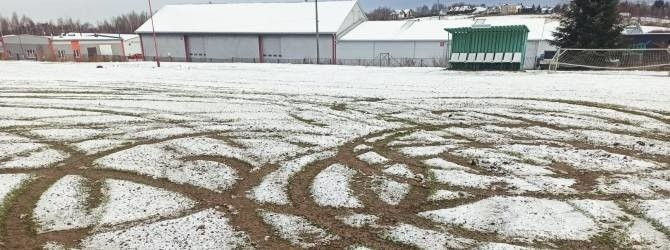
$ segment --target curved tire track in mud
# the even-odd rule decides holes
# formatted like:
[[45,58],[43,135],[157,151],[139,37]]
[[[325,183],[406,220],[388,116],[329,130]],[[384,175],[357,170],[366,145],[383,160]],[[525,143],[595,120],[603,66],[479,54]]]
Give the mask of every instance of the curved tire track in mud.
[[[104,129],[115,125],[104,123],[91,125],[67,124],[50,124],[35,126],[12,126],[0,128],[1,132],[22,136],[51,148],[67,153],[69,157],[55,166],[33,169],[0,168],[0,174],[19,173],[32,173],[36,178],[20,189],[17,196],[5,202],[6,210],[1,248],[17,249],[26,248],[41,248],[48,242],[56,242],[68,247],[77,247],[80,241],[95,232],[95,228],[74,229],[40,234],[36,233],[33,215],[37,202],[45,191],[64,176],[79,175],[87,178],[94,188],[92,206],[101,202],[100,183],[107,179],[125,180],[181,194],[197,202],[197,206],[185,212],[162,218],[149,218],[120,225],[113,228],[127,228],[135,225],[178,218],[210,208],[223,212],[236,229],[248,235],[253,247],[291,249],[296,247],[280,237],[259,216],[260,210],[299,216],[341,238],[320,247],[345,248],[355,245],[384,249],[402,249],[409,246],[388,239],[384,235],[389,228],[403,223],[480,242],[501,242],[532,247],[571,247],[588,244],[605,247],[605,243],[564,240],[550,240],[531,242],[507,238],[495,233],[474,230],[452,225],[443,225],[422,217],[417,213],[466,205],[493,197],[514,195],[556,200],[590,199],[635,201],[641,199],[668,199],[670,191],[656,190],[653,197],[642,197],[635,193],[607,194],[595,192],[600,178],[617,176],[606,171],[583,171],[567,163],[554,162],[546,167],[556,173],[551,177],[575,179],[574,194],[555,194],[543,192],[510,193],[509,187],[485,189],[475,189],[437,182],[430,167],[422,161],[434,158],[441,158],[463,166],[475,173],[490,177],[505,177],[470,163],[476,160],[454,154],[453,149],[437,154],[413,157],[400,152],[401,147],[410,146],[442,145],[448,142],[414,140],[400,146],[388,145],[414,133],[442,131],[451,128],[459,128],[481,130],[481,126],[490,125],[513,129],[528,129],[538,127],[564,131],[589,129],[574,123],[549,122],[516,117],[526,111],[533,113],[537,102],[617,112],[631,120],[643,120],[660,128],[670,125],[670,121],[659,117],[667,114],[633,110],[623,107],[584,102],[522,98],[435,98],[433,106],[425,107],[412,101],[358,100],[351,102],[342,110],[333,109],[322,102],[307,100],[289,100],[296,97],[283,96],[277,101],[265,96],[261,98],[240,98],[235,100],[259,102],[285,109],[295,109],[301,112],[321,110],[324,114],[333,116],[332,120],[322,120],[300,117],[292,110],[286,113],[296,121],[278,120],[293,125],[336,134],[354,127],[338,127],[330,122],[350,122],[362,125],[374,124],[375,119],[382,123],[403,123],[399,128],[376,128],[372,133],[350,139],[338,147],[335,156],[308,165],[291,177],[288,190],[291,205],[258,204],[248,197],[249,191],[261,183],[264,177],[278,169],[280,163],[295,159],[320,149],[308,150],[272,163],[264,163],[256,168],[244,160],[231,157],[204,155],[186,156],[185,161],[203,160],[222,163],[235,170],[240,178],[227,190],[219,192],[187,184],[178,184],[163,178],[158,179],[132,172],[96,168],[93,162],[104,157],[145,145],[152,145],[179,139],[205,137],[222,141],[234,147],[238,146],[236,130],[223,128],[203,132],[187,133],[160,139],[134,139],[127,145],[90,155],[74,150],[70,144],[42,139],[28,134],[33,129],[64,128],[83,128]],[[345,209],[320,207],[315,201],[309,189],[316,175],[331,165],[340,163],[357,171],[350,184],[354,194],[365,205],[361,208]],[[577,150],[600,150],[648,161],[670,163],[670,156],[615,145],[597,145],[581,140],[542,140],[525,136],[493,133],[507,140],[526,140],[519,145],[542,145],[549,141],[549,145],[567,147]],[[167,127],[198,128],[203,125],[228,125],[236,119],[209,120],[200,116],[209,113],[198,113],[196,122],[168,120],[114,109],[69,107],[60,104],[48,108],[72,111],[82,111],[147,119],[142,122],[127,124]],[[390,205],[380,200],[371,183],[374,176],[380,176],[396,182],[409,184],[410,190],[398,205]],[[457,149],[495,149],[500,144],[480,142],[477,137],[445,133],[441,139],[468,140]],[[483,112],[487,101],[519,102],[519,113],[493,115]],[[336,217],[357,213],[378,216],[376,223],[360,228],[349,227]],[[437,190],[463,191],[471,193],[472,197],[439,201],[429,201],[428,197]],[[609,131],[613,133],[649,138],[667,142],[670,137],[661,131]],[[382,165],[405,164],[417,178],[405,178],[384,173]],[[288,141],[285,137],[294,136],[289,133],[284,134],[252,124],[243,132],[272,134],[268,137]],[[377,152],[389,160],[389,164],[369,164],[357,158],[362,152]],[[580,115],[579,119],[593,118],[595,126],[601,125],[598,117],[565,112],[563,118],[568,119]],[[451,106],[450,101],[479,104],[476,111],[463,109],[458,103]],[[631,173],[630,176],[639,177],[654,173],[650,170]],[[433,116],[408,112],[427,109]],[[290,141],[303,148],[316,146],[312,144]],[[371,149],[354,152],[358,145],[368,145]],[[28,105],[0,104],[4,107],[32,107]],[[628,124],[622,120],[611,120],[623,127]],[[667,164],[654,170],[666,171],[670,169]],[[668,232],[657,223],[653,223],[658,231]],[[502,119],[519,121],[519,124],[505,123]],[[394,133],[380,140],[369,141],[389,133]],[[320,135],[316,132],[304,132],[300,135]],[[107,138],[103,135],[88,139]],[[384,106],[388,106],[388,110],[377,110]],[[516,106],[500,104],[506,108]],[[199,98],[190,94],[187,98]],[[46,106],[31,106],[38,109]],[[49,98],[48,94],[39,98]]]

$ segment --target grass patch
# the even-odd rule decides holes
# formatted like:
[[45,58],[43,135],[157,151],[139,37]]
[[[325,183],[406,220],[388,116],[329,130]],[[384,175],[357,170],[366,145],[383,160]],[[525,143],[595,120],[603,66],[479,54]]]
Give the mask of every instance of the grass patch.
[[369,97],[367,98],[363,98],[358,100],[358,101],[367,102],[378,102],[386,100],[383,98],[379,98]]
[[294,114],[289,114],[289,116],[297,120],[307,124],[315,126],[323,127],[327,126],[325,124],[319,123],[317,121],[309,119],[304,118]]
[[7,215],[9,207],[7,206],[15,200],[25,191],[25,185],[33,179],[29,179],[21,183],[18,188],[16,188],[6,195],[5,199],[0,201],[0,240],[3,240],[6,236],[6,230],[5,232]]
[[608,231],[601,234],[593,237],[590,243],[604,249],[628,249],[632,247],[632,245],[628,237],[624,232],[616,231]]
[[337,102],[330,106],[330,107],[332,110],[341,111],[346,111],[346,104],[344,103],[337,103]]

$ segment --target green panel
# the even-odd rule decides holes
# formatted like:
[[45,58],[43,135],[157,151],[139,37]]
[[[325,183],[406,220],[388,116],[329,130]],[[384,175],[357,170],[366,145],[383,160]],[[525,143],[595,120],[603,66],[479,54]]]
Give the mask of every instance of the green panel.
[[514,26],[496,26],[480,28],[467,27],[448,29],[444,29],[452,34],[452,38],[451,49],[452,53],[521,53],[521,63],[452,63],[453,69],[468,70],[520,70],[523,68],[529,30],[525,25],[516,25]]

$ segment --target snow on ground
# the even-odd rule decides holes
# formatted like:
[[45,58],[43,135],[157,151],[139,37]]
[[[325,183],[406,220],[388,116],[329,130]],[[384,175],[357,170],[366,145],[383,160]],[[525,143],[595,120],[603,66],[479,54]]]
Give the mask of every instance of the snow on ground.
[[424,229],[408,224],[401,224],[391,228],[387,231],[385,236],[391,240],[416,247],[420,249],[464,249],[472,245],[474,241],[468,239],[458,238],[446,233]]
[[94,154],[105,151],[111,150],[116,148],[121,147],[130,143],[130,141],[113,139],[96,139],[92,140],[84,141],[72,145],[78,150],[87,154]]
[[213,209],[209,209],[181,218],[157,222],[114,231],[98,233],[90,236],[84,239],[81,244],[82,247],[88,249],[120,249],[124,248],[133,249],[144,249],[148,248],[169,249],[250,249],[251,247],[248,237],[244,232],[240,232],[230,225],[229,220],[224,214]]
[[598,233],[599,229],[594,221],[579,212],[565,202],[543,199],[523,197],[493,197],[484,200],[452,208],[418,213],[421,216],[442,223],[461,227],[471,230],[486,232],[494,232],[507,237],[529,241],[558,239],[573,240],[586,240]]
[[361,228],[367,226],[374,225],[379,218],[379,217],[374,215],[353,213],[351,214],[337,217],[338,220],[342,221],[342,223],[355,228]]
[[389,159],[375,152],[368,152],[358,156],[359,159],[363,161],[373,165],[382,164],[389,162]]
[[436,168],[444,169],[461,170],[468,170],[468,168],[462,166],[445,160],[441,158],[430,158],[432,159],[424,160],[423,163],[431,167]]
[[409,192],[411,188],[410,184],[397,182],[384,177],[375,177],[373,180],[373,189],[377,194],[379,198],[384,202],[390,205],[398,205],[406,196]]
[[0,168],[16,168],[27,169],[42,168],[51,166],[68,158],[69,154],[56,150],[52,149],[48,149],[44,148],[36,151],[31,152],[25,155],[15,156],[1,164]]
[[637,209],[642,213],[648,218],[664,227],[666,231],[670,229],[670,199],[666,199],[662,200],[650,200],[640,201]]
[[443,145],[439,146],[426,146],[408,147],[404,147],[399,149],[399,151],[406,155],[411,157],[428,156],[437,155],[452,149],[457,148],[457,146],[453,145]]
[[85,228],[95,224],[98,214],[88,209],[87,203],[89,199],[89,192],[86,179],[80,176],[70,175],[59,180],[46,191],[40,198],[33,213],[33,217],[38,227],[37,231],[40,233],[72,229]]
[[522,154],[526,157],[533,157],[566,163],[578,169],[593,171],[605,171],[629,173],[650,169],[655,169],[668,164],[661,164],[649,161],[642,160],[629,156],[612,153],[602,150],[584,150],[565,148],[559,148],[546,146],[520,145],[506,145],[500,147],[501,150],[515,153]]
[[27,174],[0,174],[0,199],[1,203],[0,204],[4,205],[5,200],[10,194],[18,189],[30,179],[33,178]]
[[382,173],[384,173],[401,177],[412,179],[416,177],[416,175],[411,171],[407,165],[403,164],[392,164],[394,165],[386,166]]
[[30,133],[47,140],[60,141],[70,142],[77,141],[81,141],[91,139],[104,133],[98,130],[92,129],[41,129],[31,131]]
[[292,161],[287,162],[281,165],[279,169],[265,176],[261,183],[250,191],[248,197],[260,203],[272,203],[281,205],[285,205],[290,203],[289,197],[287,192],[290,178],[304,169],[308,165],[319,160],[334,156],[336,152],[324,152],[302,157]]
[[[26,62],[0,62],[2,87],[0,101],[0,200],[34,176],[26,195],[39,198],[31,212],[37,234],[33,243],[65,248],[74,247],[72,242],[59,242],[58,235],[82,239],[80,248],[152,248],[175,249],[202,248],[251,248],[268,249],[302,247],[349,249],[359,247],[504,249],[588,246],[594,248],[622,248],[661,249],[669,247],[666,202],[670,189],[669,155],[670,89],[665,72],[456,72],[435,68],[397,68],[254,64],[196,64],[166,63],[159,69],[148,63],[59,64]],[[0,240],[0,248],[39,248],[43,245],[17,246],[22,240]],[[304,207],[295,195],[309,192],[317,207]],[[342,232],[344,226],[353,232],[372,231],[366,235]],[[23,221],[13,210],[9,221]]]
[[431,194],[428,198],[429,201],[436,201],[451,200],[469,198],[473,197],[473,195],[466,192],[460,191],[438,190]]
[[325,230],[314,225],[306,219],[297,216],[270,212],[264,211],[260,211],[261,215],[266,223],[272,226],[272,227],[279,235],[281,237],[287,240],[293,244],[305,248],[313,248],[327,244],[331,241],[340,239],[340,237],[329,233]]
[[363,207],[363,205],[355,196],[351,187],[351,183],[352,179],[358,172],[346,166],[340,164],[336,164],[325,169],[316,176],[311,186],[311,193],[315,200],[315,202],[321,206],[327,206],[339,208],[356,208]]
[[175,215],[181,212],[194,207],[196,203],[180,194],[161,189],[127,181],[115,180],[106,180],[104,192],[106,196],[105,202],[101,208],[102,214],[100,220],[100,224],[105,225],[111,225],[159,216],[161,217]]

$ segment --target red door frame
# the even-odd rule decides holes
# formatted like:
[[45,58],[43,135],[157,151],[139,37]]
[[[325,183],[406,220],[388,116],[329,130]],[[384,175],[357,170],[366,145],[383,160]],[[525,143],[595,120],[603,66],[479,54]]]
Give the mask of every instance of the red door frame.
[[258,36],[259,54],[259,61],[260,63],[264,63],[264,57],[263,52],[264,54],[263,40],[263,36],[261,35]]

